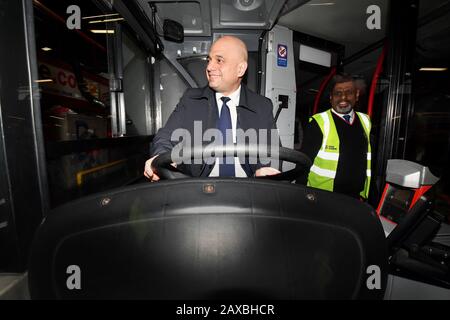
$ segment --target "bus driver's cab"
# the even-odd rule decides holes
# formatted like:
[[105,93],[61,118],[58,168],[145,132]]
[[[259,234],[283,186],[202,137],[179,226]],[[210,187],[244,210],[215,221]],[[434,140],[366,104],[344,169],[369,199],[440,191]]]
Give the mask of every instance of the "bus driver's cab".
[[[264,299],[268,300],[335,299],[450,299],[450,232],[449,221],[450,101],[448,27],[449,3],[444,1],[365,1],[243,0],[132,0],[58,1],[42,0],[0,1],[0,42],[9,44],[0,51],[0,273],[0,299],[126,299],[187,300]],[[173,168],[170,152],[161,156],[156,165],[166,178],[152,184],[142,176],[145,161],[149,159],[149,147],[157,131],[164,126],[186,89],[207,86],[205,71],[208,53],[213,42],[225,34],[240,38],[248,47],[248,69],[243,81],[249,89],[270,99],[281,145],[271,156],[283,161],[281,175],[263,179],[191,178]],[[330,81],[338,71],[353,74],[360,94],[356,109],[371,117],[372,183],[367,203],[346,196],[293,183],[313,162],[302,153],[303,131],[312,115],[329,109]],[[237,146],[231,152],[251,154],[255,146]],[[191,158],[202,158],[205,150],[194,150]]]

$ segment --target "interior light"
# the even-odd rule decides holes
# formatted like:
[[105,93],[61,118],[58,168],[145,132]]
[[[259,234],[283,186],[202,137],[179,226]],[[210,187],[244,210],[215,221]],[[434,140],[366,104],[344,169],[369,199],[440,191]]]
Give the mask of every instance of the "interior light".
[[420,71],[436,71],[434,72],[441,71],[445,71],[448,69],[445,67],[423,67],[418,70]]
[[330,6],[336,4],[332,2],[327,2],[325,3],[309,3],[306,5],[313,6]]
[[82,19],[89,19],[103,17],[115,16],[119,15],[119,13],[115,13],[113,14],[108,14],[100,15],[92,16],[82,17]]
[[326,51],[315,48],[301,44],[300,43],[299,54],[299,59],[302,61],[308,62],[327,67],[331,67],[332,59],[332,57],[331,52]]
[[89,30],[93,33],[100,34],[113,34],[115,33],[114,30],[104,29],[102,30],[93,29]]
[[50,51],[53,49],[48,47],[44,47],[42,48],[41,49],[41,50],[46,51]]
[[66,120],[62,117],[60,117],[51,115],[51,116],[48,117],[56,119],[61,120]]
[[117,21],[121,21],[126,19],[122,18],[115,18],[113,19],[97,20],[90,21],[88,22],[89,24],[100,23],[112,22]]
[[35,80],[36,83],[47,83],[54,82],[54,80],[52,79],[38,79],[40,80]]

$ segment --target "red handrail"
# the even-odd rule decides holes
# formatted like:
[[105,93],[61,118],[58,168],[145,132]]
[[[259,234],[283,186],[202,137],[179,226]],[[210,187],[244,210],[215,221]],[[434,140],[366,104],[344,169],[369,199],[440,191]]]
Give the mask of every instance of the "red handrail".
[[332,67],[332,68],[328,76],[322,82],[318,92],[317,92],[314,103],[313,114],[316,114],[318,110],[320,99],[323,93],[323,92],[331,79],[336,73],[336,67]]
[[381,73],[383,69],[383,65],[386,52],[387,44],[385,43],[382,49],[382,51],[378,59],[375,71],[374,72],[371,84],[368,101],[368,105],[367,114],[368,114],[371,119],[372,117],[373,107],[375,94],[376,90],[376,86],[378,81],[379,76]]

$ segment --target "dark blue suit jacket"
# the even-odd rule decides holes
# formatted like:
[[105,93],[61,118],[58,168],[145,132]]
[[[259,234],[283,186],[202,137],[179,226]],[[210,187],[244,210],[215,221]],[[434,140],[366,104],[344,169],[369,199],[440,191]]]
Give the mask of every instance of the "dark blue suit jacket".
[[[208,87],[200,88],[188,89],[183,96],[168,120],[165,126],[159,130],[155,136],[151,146],[151,156],[163,153],[172,149],[180,141],[171,141],[171,136],[173,131],[180,128],[188,130],[193,138],[194,130],[194,121],[202,121],[202,136],[207,129],[216,128],[219,115],[214,91]],[[276,129],[273,114],[273,108],[271,100],[263,96],[257,94],[251,91],[243,84],[241,86],[240,103],[237,109],[237,128],[241,128],[245,131],[251,128],[256,129],[267,129],[270,134],[270,129]],[[179,169],[195,177],[208,177],[214,165],[204,164],[181,165]],[[263,166],[261,163],[248,165],[248,159],[242,166],[248,176],[253,176],[256,170]],[[269,136],[267,142],[271,141]]]

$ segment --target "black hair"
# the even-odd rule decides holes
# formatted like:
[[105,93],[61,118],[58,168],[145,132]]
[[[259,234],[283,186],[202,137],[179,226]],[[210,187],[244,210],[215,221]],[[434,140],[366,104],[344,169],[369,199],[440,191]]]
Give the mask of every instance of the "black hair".
[[355,80],[353,76],[349,74],[345,73],[337,73],[333,78],[331,82],[331,88],[330,86],[331,91],[334,89],[335,85],[339,83],[350,82],[355,82]]

